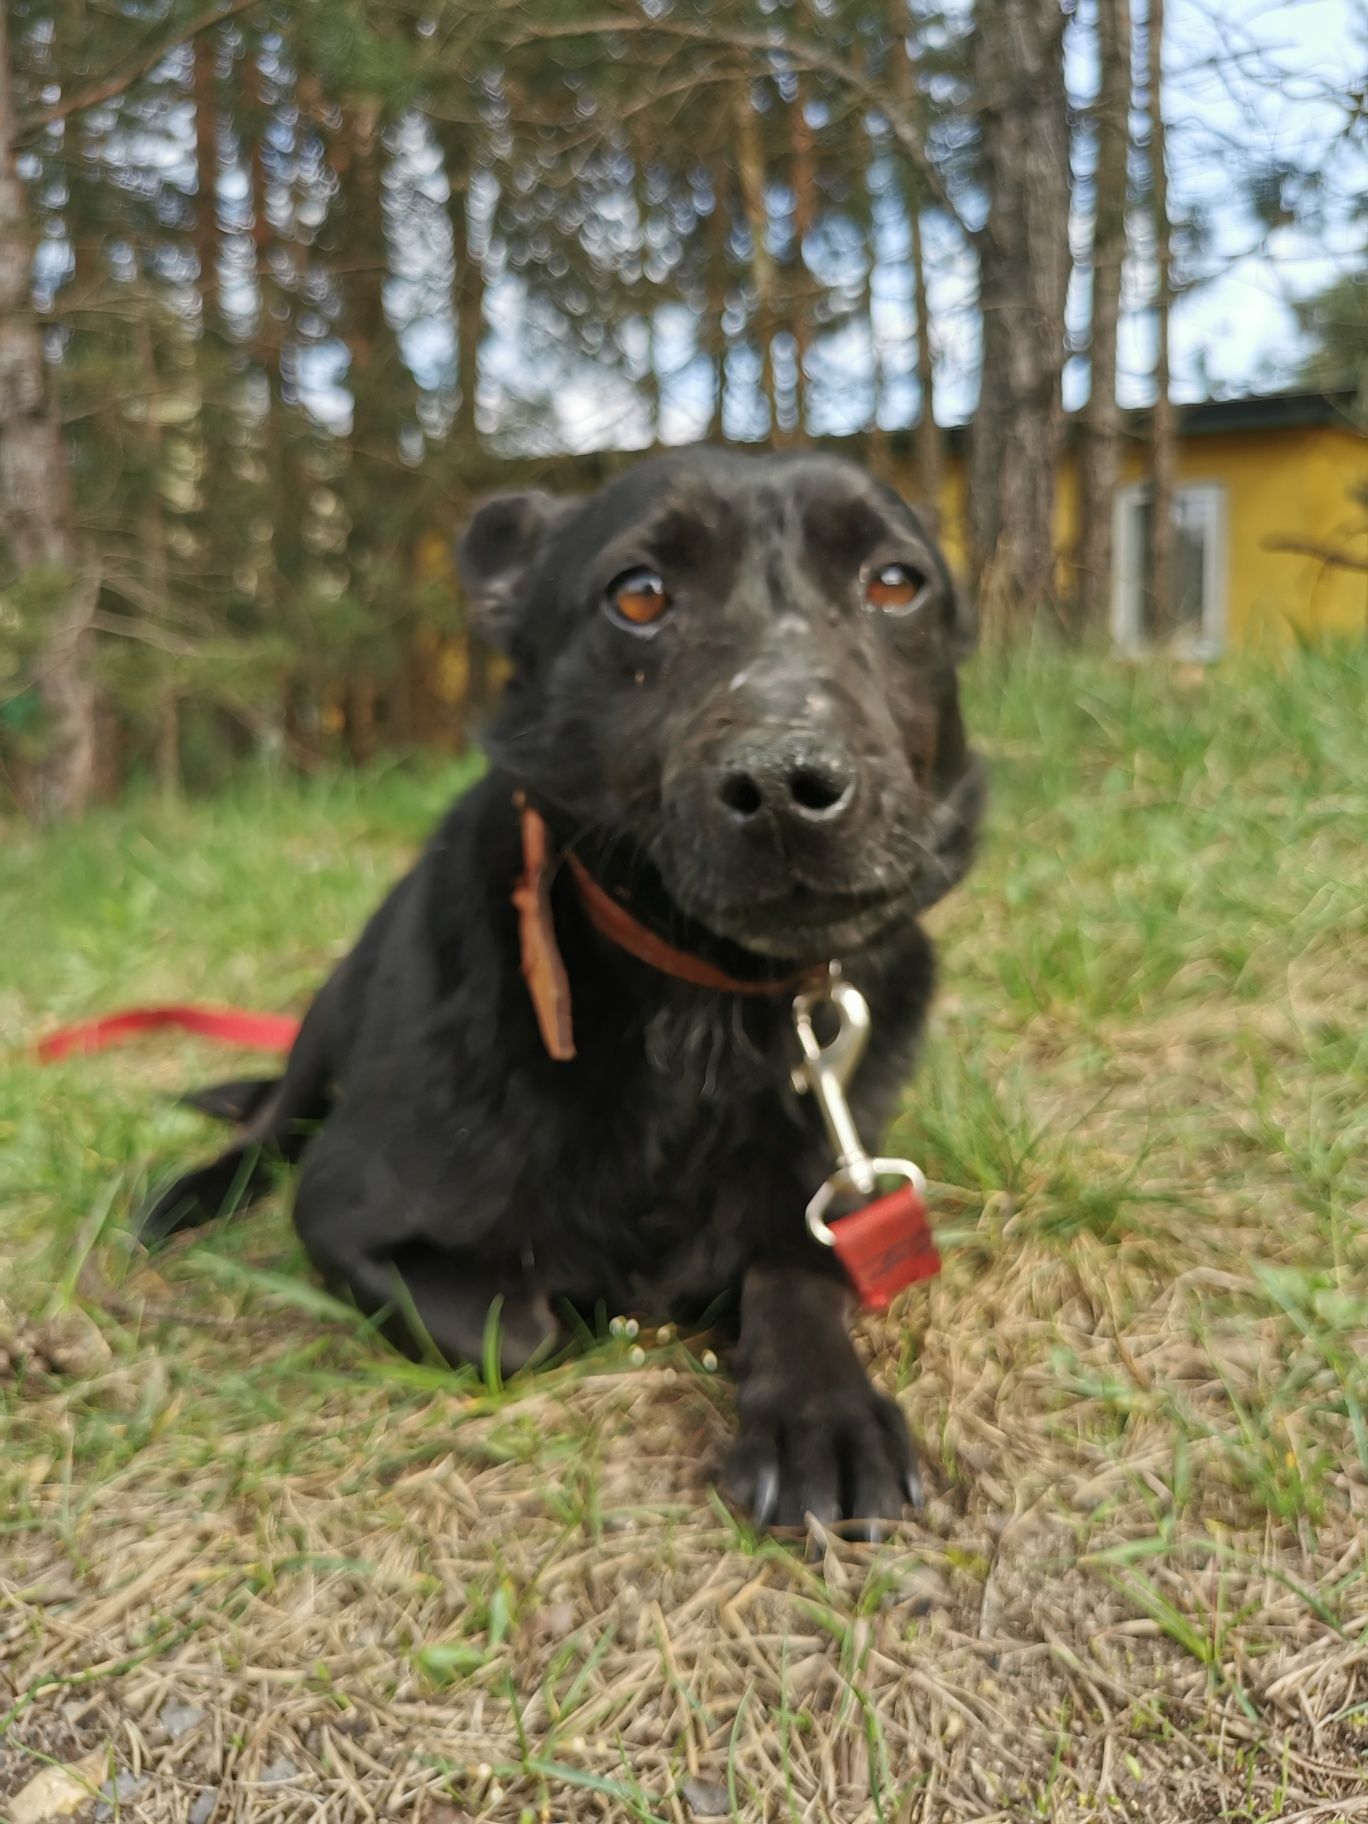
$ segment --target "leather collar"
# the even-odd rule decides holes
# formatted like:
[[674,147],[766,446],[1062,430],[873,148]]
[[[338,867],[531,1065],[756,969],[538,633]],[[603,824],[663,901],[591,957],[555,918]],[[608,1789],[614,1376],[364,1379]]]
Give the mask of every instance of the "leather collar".
[[[555,857],[550,832],[544,818],[519,791],[513,796],[520,818],[523,870],[511,897],[518,914],[522,970],[548,1056],[566,1062],[575,1056],[570,985],[558,944],[550,900],[550,885]],[[593,877],[583,860],[569,849],[564,856],[588,920],[598,933],[642,963],[676,980],[725,993],[759,996],[787,993],[828,973],[824,964],[775,978],[742,979],[695,954],[672,945],[647,926]]]

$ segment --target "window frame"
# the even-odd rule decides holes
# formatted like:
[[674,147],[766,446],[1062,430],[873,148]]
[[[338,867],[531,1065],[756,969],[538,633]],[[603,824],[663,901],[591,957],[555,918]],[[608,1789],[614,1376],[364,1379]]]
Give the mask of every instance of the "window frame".
[[[1140,547],[1141,509],[1150,491],[1147,483],[1140,482],[1117,489],[1113,509],[1113,570],[1111,592],[1111,629],[1116,648],[1127,656],[1140,657],[1158,650],[1143,634],[1144,553]],[[1208,663],[1220,657],[1225,649],[1227,626],[1227,531],[1226,490],[1217,483],[1180,484],[1174,491],[1174,501],[1200,501],[1205,534],[1202,583],[1203,593],[1201,628],[1194,640],[1173,648],[1174,656]]]

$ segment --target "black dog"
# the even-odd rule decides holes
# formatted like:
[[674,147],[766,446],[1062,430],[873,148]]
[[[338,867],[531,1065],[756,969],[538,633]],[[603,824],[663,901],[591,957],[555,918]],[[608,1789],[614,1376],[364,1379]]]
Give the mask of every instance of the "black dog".
[[959,715],[954,668],[968,641],[944,562],[909,507],[850,463],[815,455],[750,457],[702,449],[646,462],[583,500],[500,496],[478,510],[459,549],[461,574],[486,630],[510,654],[513,674],[489,742],[492,770],[463,797],[312,1004],[281,1080],[208,1091],[200,1105],[242,1119],[240,1143],[163,1194],[143,1225],[150,1238],[207,1218],[269,1180],[261,1153],[301,1157],[294,1220],[317,1269],[408,1350],[430,1342],[449,1360],[479,1360],[489,1312],[497,1303],[506,1372],[544,1351],[557,1336],[556,1306],[677,1313],[738,1295],[740,1433],[726,1480],[760,1522],[897,1515],[916,1481],[904,1420],[869,1384],[846,1331],[851,1292],[832,1253],[808,1234],[803,1211],[834,1163],[811,1100],[793,1089],[792,978],[836,959],[873,1006],[873,1039],[851,1094],[856,1119],[871,1136],[887,1120],[907,1071],[932,988],[932,951],[916,920],[968,867],[983,788]]

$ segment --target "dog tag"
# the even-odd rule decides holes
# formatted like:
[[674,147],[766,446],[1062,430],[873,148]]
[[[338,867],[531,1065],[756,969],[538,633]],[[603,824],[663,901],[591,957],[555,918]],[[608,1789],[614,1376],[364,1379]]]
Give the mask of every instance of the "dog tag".
[[884,1311],[897,1293],[913,1283],[935,1276],[942,1264],[929,1226],[925,1204],[914,1183],[908,1182],[860,1209],[831,1222],[832,1245],[864,1307]]

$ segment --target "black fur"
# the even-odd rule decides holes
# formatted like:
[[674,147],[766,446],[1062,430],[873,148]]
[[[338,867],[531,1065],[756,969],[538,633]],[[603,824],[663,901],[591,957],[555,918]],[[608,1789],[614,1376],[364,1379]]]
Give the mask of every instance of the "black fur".
[[224,1121],[243,1126],[276,1088],[278,1078],[244,1078],[224,1081],[185,1093],[178,1098],[180,1104]]
[[[645,463],[582,501],[505,496],[478,511],[460,551],[466,589],[512,655],[513,676],[489,742],[492,770],[456,805],[311,1006],[281,1081],[200,1093],[199,1104],[243,1120],[237,1143],[215,1163],[176,1182],[147,1213],[143,1233],[156,1239],[250,1197],[266,1181],[271,1157],[302,1158],[294,1199],[297,1227],[324,1280],[379,1318],[398,1346],[478,1361],[490,1306],[498,1300],[506,1372],[555,1343],[558,1304],[687,1315],[730,1295],[738,1302],[741,1434],[727,1480],[762,1522],[895,1514],[913,1485],[912,1457],[901,1417],[871,1389],[847,1336],[848,1296],[829,1252],[807,1238],[802,1211],[832,1165],[815,1110],[789,1083],[796,1052],[788,995],[747,997],[687,986],[631,958],[590,927],[567,869],[552,882],[556,932],[573,994],[575,1060],[547,1056],[522,976],[511,889],[522,867],[515,793],[525,792],[566,847],[664,937],[747,978],[837,958],[873,1006],[873,1038],[851,1096],[863,1133],[875,1139],[909,1070],[932,987],[932,954],[916,916],[960,877],[970,859],[983,782],[960,725],[954,668],[968,640],[943,563],[910,508],[850,464],[816,456],[750,458],[700,450]],[[613,615],[609,585],[643,565],[661,576],[671,610],[644,630]],[[910,613],[883,613],[865,600],[868,576],[893,563],[926,580]]]

